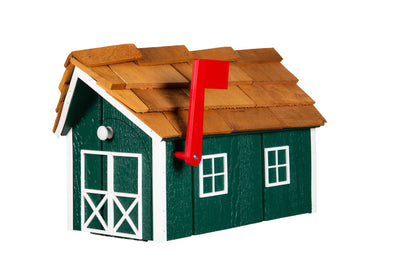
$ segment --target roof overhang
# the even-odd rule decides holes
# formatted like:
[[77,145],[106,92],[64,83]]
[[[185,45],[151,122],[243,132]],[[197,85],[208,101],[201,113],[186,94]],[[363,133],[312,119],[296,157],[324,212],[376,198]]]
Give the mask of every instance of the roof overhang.
[[96,81],[86,73],[79,68],[75,66],[65,98],[63,106],[60,114],[58,123],[55,129],[55,134],[58,136],[64,136],[68,134],[73,125],[70,125],[69,120],[72,112],[75,112],[75,108],[81,104],[75,99],[80,99],[80,102],[89,101],[91,97],[90,94],[85,96],[77,95],[80,92],[77,92],[77,85],[79,80],[83,82],[93,90],[93,92],[98,94],[112,105],[126,117],[153,139],[158,140],[162,140],[162,138],[142,121],[138,118],[135,115],[119,102],[109,95],[104,89],[97,85]]

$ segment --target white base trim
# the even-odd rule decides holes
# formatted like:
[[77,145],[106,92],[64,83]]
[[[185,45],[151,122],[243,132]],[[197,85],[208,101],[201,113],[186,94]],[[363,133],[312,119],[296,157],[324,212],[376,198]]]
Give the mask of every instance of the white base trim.
[[67,229],[69,230],[73,230],[73,133],[72,128],[67,135]]
[[315,213],[317,210],[317,195],[316,188],[317,190],[316,181],[317,178],[316,175],[316,128],[312,128],[310,129],[311,143],[311,180],[312,200],[312,213]]
[[152,144],[152,149],[153,159],[152,163],[153,173],[152,182],[153,192],[152,190],[153,198],[153,240],[157,242],[163,242],[167,241],[167,230],[166,197],[167,197],[166,192],[166,142],[153,139]]

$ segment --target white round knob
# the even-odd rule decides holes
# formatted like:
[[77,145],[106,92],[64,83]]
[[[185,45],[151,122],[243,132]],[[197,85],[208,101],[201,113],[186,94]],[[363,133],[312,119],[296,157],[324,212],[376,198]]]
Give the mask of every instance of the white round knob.
[[97,131],[97,135],[100,140],[104,141],[108,139],[112,139],[113,135],[113,131],[111,127],[101,126],[100,126]]

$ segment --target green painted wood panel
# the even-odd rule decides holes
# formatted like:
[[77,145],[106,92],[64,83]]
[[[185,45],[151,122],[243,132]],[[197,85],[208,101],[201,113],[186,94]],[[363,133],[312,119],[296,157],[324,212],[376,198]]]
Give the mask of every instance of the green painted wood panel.
[[[228,193],[226,194],[200,198],[199,185],[199,167],[193,167],[193,173],[194,181],[193,185],[194,213],[194,234],[200,234],[263,221],[262,180],[261,153],[260,149],[261,145],[261,135],[257,134],[248,134],[246,135],[234,135],[218,137],[205,137],[203,141],[203,155],[207,155],[223,153],[227,153],[228,181]],[[215,174],[222,165],[214,162]],[[218,181],[215,181],[216,191],[218,186]]]
[[184,141],[166,141],[166,179],[167,201],[167,239],[170,240],[189,236],[193,234],[193,214],[192,191],[192,167],[187,165],[183,160],[174,158],[174,151],[184,151]]
[[[311,212],[311,152],[310,129],[293,129],[288,130],[250,133],[244,133],[204,137],[203,144],[203,155],[227,153],[228,175],[228,193],[209,197],[200,198],[199,177],[199,167],[190,167],[181,160],[174,159],[173,151],[184,151],[184,140],[172,140],[167,142],[167,218],[168,240],[225,229],[257,222],[299,214]],[[290,184],[265,188],[265,167],[264,148],[289,146],[289,152]],[[216,158],[213,163],[211,159],[203,159],[203,170],[204,174],[212,173],[212,165],[215,173],[223,172],[222,158]],[[285,150],[278,150],[275,158],[271,156],[269,160],[271,165],[286,163]],[[208,176],[204,181],[203,193],[212,193],[212,183]],[[221,175],[215,175],[214,188],[222,190],[224,186]],[[274,178],[283,181],[287,178],[282,174],[286,167],[279,167],[279,173]],[[275,151],[270,153],[275,156]]]
[[[80,154],[82,149],[131,153],[137,153],[142,154],[142,192],[143,228],[143,240],[152,240],[152,210],[151,206],[152,198],[152,153],[152,145],[151,138],[149,137],[106,101],[96,94],[93,95],[93,90],[81,81],[77,83],[76,99],[79,99],[79,95],[89,95],[91,100],[85,103],[81,103],[79,111],[75,116],[81,117],[72,125],[73,129],[73,229],[77,230],[81,230],[81,169]],[[114,191],[131,193],[130,190],[137,191],[134,184],[137,184],[137,159],[133,158],[114,157]],[[87,171],[91,173],[92,177],[102,177],[96,180],[87,179],[86,185],[94,189],[107,190],[107,161],[105,156],[100,156],[86,155]],[[113,140],[101,141],[97,138],[97,130],[100,125],[113,127],[114,135]],[[99,221],[95,221],[89,226],[94,228],[101,229]],[[118,198],[122,205],[129,205],[129,199]],[[122,216],[118,213],[119,209],[114,206],[115,216],[114,221]],[[128,225],[122,225],[120,231],[129,233],[129,229]],[[138,216],[136,209],[132,214],[131,219],[135,222]],[[108,215],[106,206],[101,212],[105,215]]]
[[82,115],[86,113],[87,109],[93,105],[95,105],[98,100],[98,95],[85,84],[82,80],[78,79],[77,82],[74,95],[71,100],[70,108],[68,112],[63,130],[61,134],[66,135],[70,129],[76,125],[81,119]]
[[[102,109],[103,116],[102,121],[102,125],[112,127],[114,134],[113,138],[102,142],[102,150],[107,151],[134,153],[142,154],[142,192],[143,228],[143,240],[152,240],[152,209],[151,205],[152,201],[152,143],[151,138],[147,135],[104,99]],[[135,171],[137,171],[137,165],[134,164],[134,159],[130,158],[122,158],[116,157],[114,160],[114,190],[120,192],[119,190],[127,191],[130,185],[134,186],[135,182],[129,177],[135,177]]]
[[[263,148],[289,146],[290,166],[290,184],[284,185],[280,185],[273,187],[264,187],[264,220],[268,220],[305,213],[311,213],[311,152],[310,129],[293,129],[295,130],[278,131],[270,132],[262,134],[263,138]],[[283,161],[282,156],[278,155],[278,161]],[[264,159],[264,151],[263,154],[263,164],[265,164]]]
[[[73,230],[81,230],[81,172],[80,157],[81,149],[101,150],[101,143],[97,136],[96,131],[91,131],[91,129],[96,128],[96,130],[101,121],[101,100],[99,96],[93,93],[93,90],[80,80],[78,80],[75,90],[75,95],[71,103],[71,123],[75,122],[69,126],[73,127]],[[95,159],[89,159],[89,164],[94,167],[94,172],[97,172],[102,169],[101,162]],[[74,99],[81,99],[78,97],[82,95],[82,99],[90,99],[90,101],[76,103]],[[101,181],[94,181],[92,182],[101,184]],[[79,107],[78,109],[74,109],[74,107]],[[99,186],[101,188],[105,188],[100,186]]]

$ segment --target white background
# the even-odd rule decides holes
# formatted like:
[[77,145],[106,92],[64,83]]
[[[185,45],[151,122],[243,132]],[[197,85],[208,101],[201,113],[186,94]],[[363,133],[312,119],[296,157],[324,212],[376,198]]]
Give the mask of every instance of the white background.
[[[321,1],[195,1],[117,1],[45,1],[2,1],[0,5],[0,67],[0,153],[0,266],[143,266],[162,265],[173,266],[360,266],[367,264],[374,266],[399,266],[400,230],[400,194],[399,117],[398,98],[400,70],[399,11],[395,1]],[[66,158],[66,138],[56,138],[51,131],[56,114],[55,109],[59,96],[58,85],[64,70],[63,64],[70,51],[132,42],[139,47],[185,44],[189,50],[228,46],[237,49],[275,47],[284,59],[282,63],[300,80],[299,85],[317,102],[316,106],[329,123],[317,130],[318,185],[318,212],[178,240],[161,244],[153,242],[140,242],[67,231]]]

